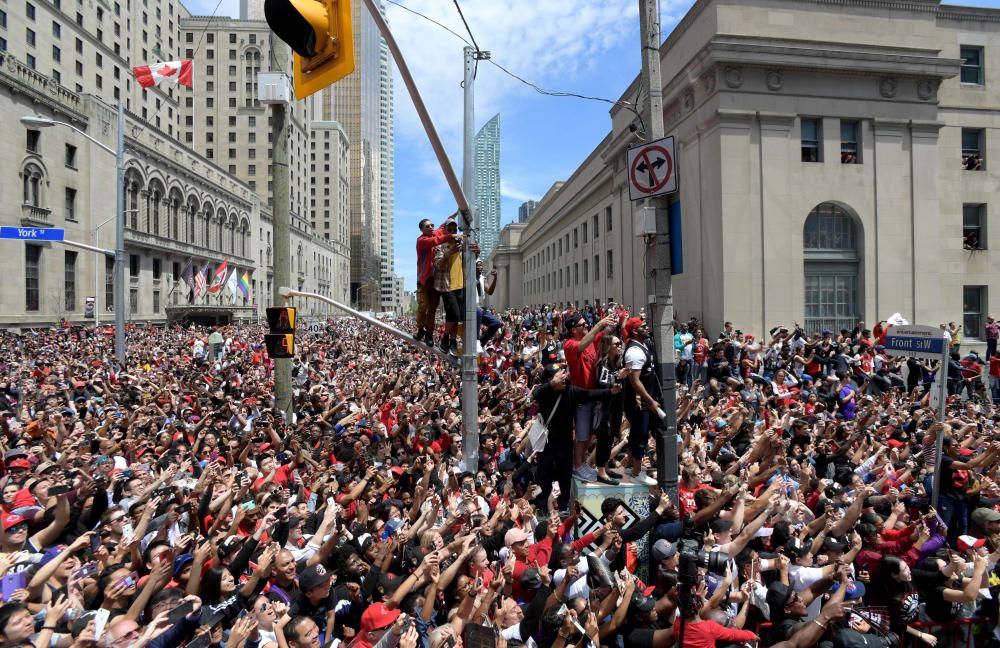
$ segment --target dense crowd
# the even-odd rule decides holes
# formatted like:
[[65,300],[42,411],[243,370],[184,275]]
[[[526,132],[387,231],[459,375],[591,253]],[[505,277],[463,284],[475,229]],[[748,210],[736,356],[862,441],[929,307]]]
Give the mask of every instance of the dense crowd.
[[[362,648],[516,648],[719,646],[743,643],[800,648],[827,642],[838,648],[870,648],[963,641],[996,644],[1000,526],[996,416],[992,403],[953,388],[943,423],[928,402],[934,367],[885,355],[879,343],[884,328],[806,334],[798,325],[753,336],[727,326],[712,339],[696,321],[676,323],[680,482],[678,506],[654,487],[660,399],[653,344],[641,312],[612,306],[566,311],[549,308],[486,314],[480,363],[478,469],[464,463],[459,375],[449,362],[352,319],[331,320],[323,334],[298,334],[292,419],[273,408],[273,369],[257,326],[130,328],[127,365],[117,366],[109,332],[78,328],[3,334],[0,350],[1,431],[0,642],[7,646],[299,648],[348,644]],[[631,484],[650,493],[649,515],[633,519],[619,499],[605,499],[596,531],[578,534],[579,506],[572,498],[574,473],[580,483]],[[937,438],[942,439],[940,504],[930,508]],[[528,432],[539,416],[548,424],[544,449]]]

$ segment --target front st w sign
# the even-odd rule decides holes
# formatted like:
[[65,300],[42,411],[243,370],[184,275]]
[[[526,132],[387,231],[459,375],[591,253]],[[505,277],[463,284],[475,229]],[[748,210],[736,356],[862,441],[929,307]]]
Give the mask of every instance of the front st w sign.
[[627,164],[630,199],[634,201],[673,193],[677,191],[676,160],[674,154],[674,136],[670,136],[631,148],[627,152]]

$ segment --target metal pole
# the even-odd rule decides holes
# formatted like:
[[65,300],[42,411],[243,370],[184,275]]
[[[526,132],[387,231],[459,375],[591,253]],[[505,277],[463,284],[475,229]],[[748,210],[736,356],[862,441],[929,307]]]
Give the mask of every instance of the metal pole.
[[[650,305],[650,330],[653,336],[657,363],[662,389],[662,409],[665,415],[660,422],[656,441],[657,453],[657,478],[661,489],[678,505],[678,474],[675,365],[672,331],[673,311],[669,227],[667,218],[669,201],[660,197],[646,200],[646,205],[656,210],[656,232],[653,242],[646,250],[647,262],[653,284],[653,299]],[[645,121],[647,139],[654,140],[663,137],[664,133],[660,63],[661,32],[658,0],[639,0],[642,62],[641,83],[646,92]]]
[[[944,340],[938,375],[939,387],[938,419],[941,424],[945,423],[947,391],[947,375],[950,349],[949,338],[942,333]],[[943,449],[944,429],[937,433],[935,440],[936,453],[935,458],[935,470],[932,488],[931,506],[937,508],[941,484],[941,462]]]
[[[274,248],[274,277],[272,289],[272,304],[282,303],[279,287],[291,284],[290,242],[290,224],[288,106],[281,103],[273,103],[271,107],[272,124],[271,143],[273,150],[273,181],[272,204]],[[286,424],[292,425],[291,359],[275,359],[274,379],[276,406],[279,411],[284,412]],[[287,45],[271,32],[270,39],[272,70],[287,74],[290,66]]]
[[[95,270],[94,274],[95,282],[95,301],[94,305],[95,325],[95,331],[99,329],[100,323],[100,305],[99,290],[100,286],[99,279],[100,267],[107,264],[104,261],[104,257],[95,258]],[[100,230],[99,227],[95,230],[95,247],[100,247]]]
[[116,235],[115,258],[114,296],[115,334],[115,355],[121,369],[125,370],[126,358],[125,327],[125,236],[124,191],[125,187],[124,174],[124,147],[125,113],[123,104],[118,103],[118,131],[116,151]]
[[[474,226],[478,215],[473,208],[466,216],[464,225],[463,254],[465,282],[464,292],[465,306],[462,364],[462,386],[461,403],[463,415],[463,455],[464,469],[473,473],[478,470],[479,443],[478,418],[478,382],[477,367],[478,363],[477,344],[478,336],[477,315],[478,297],[476,269],[476,258],[472,250],[472,241]],[[463,50],[464,56],[464,126],[463,149],[463,192],[470,203],[475,203],[474,168],[475,99],[474,94],[476,51],[466,46]]]

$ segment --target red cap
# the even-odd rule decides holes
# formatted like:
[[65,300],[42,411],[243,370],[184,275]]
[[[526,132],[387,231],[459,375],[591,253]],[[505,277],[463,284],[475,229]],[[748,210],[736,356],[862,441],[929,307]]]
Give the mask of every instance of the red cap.
[[390,609],[384,603],[376,602],[366,608],[361,617],[361,632],[368,632],[385,628],[392,624],[401,613],[400,609]]
[[977,538],[967,535],[962,535],[958,537],[958,546],[960,551],[966,551],[972,548],[982,547],[986,542],[985,538]]
[[16,514],[11,513],[3,516],[3,527],[5,531],[12,527],[25,522],[25,518],[21,516]]
[[624,326],[624,331],[626,335],[631,336],[634,330],[640,327],[645,321],[642,317],[634,316],[627,320]]
[[21,468],[30,470],[32,466],[30,462],[26,459],[22,458],[19,458],[12,461],[8,464],[8,468]]

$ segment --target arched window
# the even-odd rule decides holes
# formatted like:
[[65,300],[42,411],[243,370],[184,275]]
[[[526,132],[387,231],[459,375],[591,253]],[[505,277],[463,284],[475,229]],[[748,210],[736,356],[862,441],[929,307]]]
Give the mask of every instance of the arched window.
[[187,243],[195,243],[195,220],[199,207],[197,201],[193,196],[188,201],[188,210],[186,234]]
[[210,205],[206,205],[204,213],[203,236],[202,245],[205,247],[211,247],[210,238],[210,226],[212,215],[212,209]]
[[42,171],[36,165],[27,165],[23,171],[23,203],[30,206],[41,207],[41,199],[43,176]]
[[859,318],[859,262],[860,234],[855,216],[844,207],[834,202],[824,202],[813,209],[806,220],[803,234],[805,286],[805,325],[807,332],[816,332],[826,328],[835,331],[842,329],[853,329]]
[[158,189],[154,189],[149,193],[150,207],[150,233],[158,235],[160,232],[160,217],[161,195],[160,191]]

